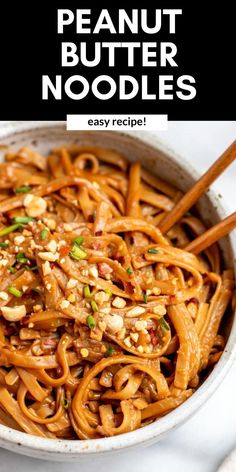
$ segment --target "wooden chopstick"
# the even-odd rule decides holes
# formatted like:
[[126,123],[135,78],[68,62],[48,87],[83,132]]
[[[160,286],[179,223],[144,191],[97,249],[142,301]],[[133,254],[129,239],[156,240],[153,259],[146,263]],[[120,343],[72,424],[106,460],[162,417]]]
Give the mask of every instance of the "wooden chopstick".
[[236,211],[229,216],[224,219],[206,231],[206,232],[199,236],[194,240],[189,243],[185,248],[185,250],[189,251],[197,255],[198,254],[210,246],[223,237],[236,227]]
[[207,190],[209,187],[226,168],[233,162],[236,157],[236,139],[225,151],[214,163],[208,170],[194,185],[181,199],[176,205],[163,219],[160,223],[159,228],[163,234],[167,233],[172,226],[188,211]]

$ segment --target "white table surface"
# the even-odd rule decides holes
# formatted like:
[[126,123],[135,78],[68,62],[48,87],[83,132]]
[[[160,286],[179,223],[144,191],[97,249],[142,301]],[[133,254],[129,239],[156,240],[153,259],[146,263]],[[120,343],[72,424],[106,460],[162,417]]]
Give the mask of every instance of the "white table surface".
[[[108,457],[97,463],[95,459],[86,463],[75,463],[71,464],[47,462],[22,456],[0,449],[0,472],[14,471],[21,472],[42,472],[46,470],[52,472],[95,472],[98,468],[100,472],[145,472],[149,471],[164,472],[174,471],[179,472],[215,472],[224,458],[236,444],[236,363],[231,369],[223,383],[204,407],[189,421],[160,442],[148,448],[128,453],[123,456]],[[170,122],[168,131],[156,133],[162,140],[178,152],[189,159],[200,171],[204,171],[236,137],[236,122]],[[215,187],[223,196],[225,204],[231,211],[235,211],[236,203],[236,166],[234,163],[216,183]]]

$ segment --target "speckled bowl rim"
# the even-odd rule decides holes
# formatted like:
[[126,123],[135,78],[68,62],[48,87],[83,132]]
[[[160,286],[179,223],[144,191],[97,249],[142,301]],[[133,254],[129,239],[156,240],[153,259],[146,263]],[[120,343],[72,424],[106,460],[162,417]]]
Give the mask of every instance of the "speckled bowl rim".
[[[234,361],[236,354],[236,320],[234,320],[225,350],[219,362],[212,372],[199,389],[183,404],[173,411],[164,417],[153,423],[135,431],[112,437],[90,440],[79,441],[41,438],[11,429],[7,427],[0,425],[0,445],[10,450],[14,450],[14,445],[17,452],[21,452],[19,448],[22,446],[22,453],[38,457],[42,454],[42,458],[56,460],[68,460],[73,456],[73,460],[93,456],[97,454],[105,454],[130,448],[153,443],[184,422],[194,414],[210,397],[221,383],[224,377]],[[164,145],[154,134],[146,132],[123,132],[119,134],[125,134],[138,139],[162,151],[182,166],[184,172],[192,175],[196,179],[199,175],[189,162]],[[0,126],[0,139],[12,134],[23,131],[54,126],[60,126],[65,129],[65,122],[8,122]],[[207,194],[211,201],[217,208],[217,213],[221,219],[228,214],[212,190]],[[234,231],[229,237],[230,245],[234,255],[236,255],[236,241]]]

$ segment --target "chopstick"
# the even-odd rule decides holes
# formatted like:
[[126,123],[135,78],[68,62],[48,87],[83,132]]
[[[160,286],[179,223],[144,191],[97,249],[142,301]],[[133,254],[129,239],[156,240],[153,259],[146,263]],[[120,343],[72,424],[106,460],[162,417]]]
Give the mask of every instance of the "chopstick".
[[236,227],[236,211],[229,216],[224,219],[206,231],[206,232],[199,236],[194,240],[189,243],[185,248],[185,250],[190,251],[196,255],[206,249],[217,241],[223,237],[233,229]]
[[226,168],[233,162],[236,157],[236,139],[214,163],[208,170],[194,185],[179,201],[176,205],[163,219],[159,224],[159,228],[163,234],[167,233],[172,226],[188,211],[207,190],[209,187]]

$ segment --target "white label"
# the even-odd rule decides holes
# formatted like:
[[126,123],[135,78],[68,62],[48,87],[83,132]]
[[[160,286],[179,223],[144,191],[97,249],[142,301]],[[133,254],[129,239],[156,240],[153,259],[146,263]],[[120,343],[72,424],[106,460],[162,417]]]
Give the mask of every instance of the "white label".
[[164,131],[168,129],[168,115],[127,115],[123,114],[119,115],[104,114],[96,115],[80,115],[67,115],[67,130],[117,130],[146,130],[153,131],[164,130]]

